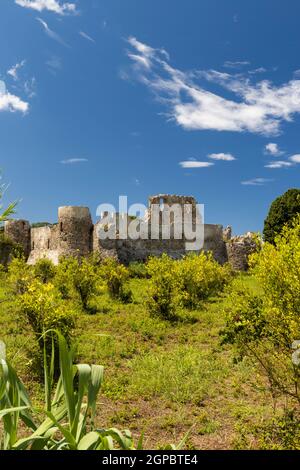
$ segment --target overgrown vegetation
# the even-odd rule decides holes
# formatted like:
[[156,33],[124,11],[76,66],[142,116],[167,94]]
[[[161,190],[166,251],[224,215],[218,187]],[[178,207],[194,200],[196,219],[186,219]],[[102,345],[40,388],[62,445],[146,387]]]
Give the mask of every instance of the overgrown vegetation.
[[[251,271],[247,274],[233,275],[228,266],[219,266],[210,255],[191,255],[176,261],[165,255],[160,258],[150,258],[146,265],[125,267],[112,260],[64,258],[56,268],[48,260],[42,260],[33,268],[20,258],[14,259],[7,272],[1,271],[0,300],[0,330],[12,363],[32,393],[36,408],[41,409],[43,388],[33,357],[47,357],[49,367],[46,372],[47,412],[51,412],[48,378],[52,383],[55,365],[51,352],[60,346],[49,332],[45,344],[42,338],[46,330],[58,330],[74,348],[78,362],[86,364],[97,363],[109,366],[103,388],[102,414],[95,413],[95,424],[87,420],[81,439],[91,430],[126,424],[136,438],[144,431],[146,437],[145,448],[162,447],[167,442],[178,442],[190,430],[186,448],[224,448],[299,449],[300,398],[299,393],[300,370],[298,365],[300,336],[300,215],[275,238],[274,244],[266,243],[250,259]],[[78,448],[80,440],[65,415],[63,430],[57,426],[59,438],[54,433],[45,444],[40,437],[35,443],[26,441],[26,446],[60,446],[64,448]],[[111,445],[111,438],[92,434],[87,440],[93,446]],[[6,413],[4,418],[13,423],[21,417],[23,410]],[[28,435],[14,436],[13,441],[5,446],[13,447]],[[73,392],[78,399],[78,380],[73,380]]]
[[[51,332],[58,336],[60,376],[55,390],[53,393],[54,363],[54,348],[52,352],[50,365],[45,358],[44,368],[45,386],[45,419],[41,422],[35,415],[29,395],[18,375],[2,353],[0,364],[0,417],[3,421],[3,431],[0,442],[0,450],[107,450],[116,447],[127,450],[133,449],[133,440],[129,431],[120,432],[116,429],[96,429],[94,421],[97,404],[97,398],[103,379],[103,370],[102,366],[73,363],[73,357],[63,336],[55,332]],[[21,420],[26,427],[29,435],[23,438],[19,436]]]
[[165,319],[173,320],[177,318],[181,308],[195,309],[205,300],[211,296],[222,291],[225,284],[229,282],[231,275],[231,271],[228,266],[220,266],[213,258],[210,254],[201,253],[200,255],[188,255],[181,260],[175,261],[165,255],[160,258],[151,257],[147,264],[147,271],[150,278],[147,305],[151,314],[156,315]]
[[276,236],[280,234],[282,230],[285,225],[289,225],[293,220],[300,212],[300,189],[290,189],[282,195],[275,199],[271,205],[267,218],[265,220],[263,233],[265,241],[270,243],[274,243]]

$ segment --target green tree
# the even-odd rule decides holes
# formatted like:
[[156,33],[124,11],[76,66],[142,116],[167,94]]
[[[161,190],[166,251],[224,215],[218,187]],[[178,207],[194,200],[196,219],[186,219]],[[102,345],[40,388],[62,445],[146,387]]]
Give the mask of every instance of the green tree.
[[300,213],[300,189],[289,189],[286,193],[275,199],[271,205],[268,216],[265,220],[264,225],[263,236],[264,234],[264,240],[270,243],[274,243],[275,237],[280,234],[285,224],[289,225],[296,215]]

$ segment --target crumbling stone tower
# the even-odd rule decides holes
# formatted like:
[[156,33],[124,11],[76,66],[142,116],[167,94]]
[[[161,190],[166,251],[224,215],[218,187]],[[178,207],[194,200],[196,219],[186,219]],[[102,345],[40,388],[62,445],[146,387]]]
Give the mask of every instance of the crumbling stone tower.
[[65,206],[58,209],[58,245],[59,255],[72,256],[80,257],[89,255],[92,251],[93,229],[93,225],[90,212],[87,207]]
[[31,250],[31,228],[29,222],[25,220],[10,220],[5,222],[4,229],[5,234],[9,239],[18,244],[23,248],[26,259],[29,255]]

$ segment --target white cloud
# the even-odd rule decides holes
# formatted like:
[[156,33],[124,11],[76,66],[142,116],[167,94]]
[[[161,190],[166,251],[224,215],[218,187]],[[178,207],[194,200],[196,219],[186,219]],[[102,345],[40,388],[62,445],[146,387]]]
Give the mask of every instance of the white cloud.
[[12,77],[15,81],[17,81],[19,77],[18,78],[18,73],[19,69],[20,69],[25,65],[26,61],[24,60],[20,61],[22,62],[16,64],[10,68],[7,72],[8,75]]
[[86,33],[82,31],[80,31],[79,34],[85,39],[91,42],[95,43],[96,41],[90,36]]
[[61,160],[60,163],[63,164],[72,164],[88,162],[88,159],[84,158],[68,158],[70,159]]
[[265,153],[274,156],[280,156],[284,154],[284,152],[279,148],[278,144],[274,143],[268,143],[265,147]]
[[[291,122],[295,114],[300,112],[300,80],[295,79],[281,85],[277,86],[266,80],[259,81],[255,84],[251,83],[249,79],[238,75],[232,75],[215,71],[201,71],[185,72],[175,68],[170,65],[167,52],[162,49],[154,49],[130,37],[128,41],[134,52],[128,51],[129,58],[133,61],[135,77],[154,92],[157,98],[167,109],[167,115],[169,119],[173,119],[178,125],[187,130],[209,130],[257,133],[267,135],[276,135],[280,133],[282,121]],[[236,96],[236,99],[226,97],[225,93],[217,93],[209,90],[209,82],[216,83]],[[204,80],[208,81],[207,86],[203,86]]]
[[41,12],[45,10],[56,13],[62,15],[69,13],[76,13],[76,5],[73,3],[64,2],[62,4],[60,0],[15,0],[15,3],[20,6],[31,9]]
[[236,159],[232,154],[228,153],[211,153],[213,154],[209,154],[208,157],[215,160],[230,161],[236,160]]
[[266,73],[267,71],[267,69],[263,67],[259,67],[253,70],[248,71],[249,74],[252,75],[258,74],[261,73]]
[[210,162],[201,161],[191,160],[187,160],[189,161],[185,161],[179,162],[179,165],[183,168],[190,168],[188,169],[195,168],[204,168],[209,167],[214,165],[214,163]]
[[7,90],[4,82],[0,80],[0,112],[3,111],[16,112],[16,111],[20,112],[25,113],[27,112],[29,108],[29,104],[17,96],[10,93]]
[[236,69],[239,68],[249,65],[250,65],[250,62],[248,61],[225,61],[224,66],[226,68]]
[[294,154],[296,155],[291,155],[293,156],[289,157],[289,161],[290,160],[294,163],[300,163],[300,154]]
[[242,185],[253,186],[262,186],[267,183],[273,181],[270,179],[264,178],[260,178],[260,177],[258,178],[254,178],[249,180],[243,181],[241,183]]
[[265,167],[271,169],[275,169],[286,168],[292,166],[292,163],[285,161],[276,161],[274,162],[270,162],[269,164],[265,165]]
[[49,28],[48,24],[43,20],[40,18],[36,18],[38,22],[40,22],[44,29],[45,34],[46,34],[52,39],[65,46],[65,47],[69,47],[60,36],[60,35],[55,32]]

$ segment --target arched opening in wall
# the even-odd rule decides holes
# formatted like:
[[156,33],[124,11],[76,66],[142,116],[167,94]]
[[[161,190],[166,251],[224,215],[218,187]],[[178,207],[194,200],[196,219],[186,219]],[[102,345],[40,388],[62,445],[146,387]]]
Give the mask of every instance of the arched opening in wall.
[[50,241],[48,238],[47,244],[47,248],[49,251],[50,247]]
[[63,222],[60,222],[60,232],[63,232]]
[[32,245],[32,250],[36,249],[35,248],[35,242],[33,240]]
[[163,211],[164,207],[164,198],[160,197],[162,198],[159,198],[159,201],[160,211]]

